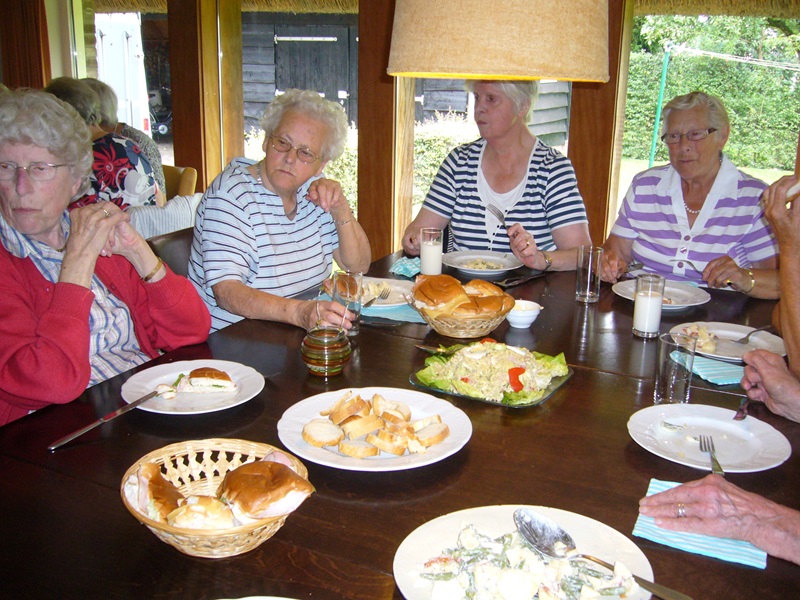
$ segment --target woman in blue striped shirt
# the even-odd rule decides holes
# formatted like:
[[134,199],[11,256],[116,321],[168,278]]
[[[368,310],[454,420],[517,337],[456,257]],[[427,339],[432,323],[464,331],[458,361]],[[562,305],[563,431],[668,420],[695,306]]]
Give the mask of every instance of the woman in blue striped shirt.
[[[575,269],[577,245],[591,245],[585,208],[570,161],[560,153],[542,142],[527,128],[539,89],[535,81],[476,81],[465,85],[475,98],[474,118],[481,136],[478,140],[455,148],[441,165],[418,215],[406,229],[403,239],[404,250],[411,255],[419,254],[419,229],[425,227],[450,228],[452,235],[451,250],[490,250],[515,254],[528,268],[570,270]],[[504,213],[507,229],[486,209],[490,203],[496,206]]]

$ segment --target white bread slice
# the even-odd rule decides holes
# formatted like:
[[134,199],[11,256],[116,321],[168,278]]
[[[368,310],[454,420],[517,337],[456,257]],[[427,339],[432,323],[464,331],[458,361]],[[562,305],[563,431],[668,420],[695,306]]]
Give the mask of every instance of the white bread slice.
[[349,399],[331,413],[329,417],[331,421],[337,424],[341,424],[344,420],[351,416],[356,415],[364,416],[369,413],[370,408],[366,401],[359,396],[355,396],[354,398]]
[[327,419],[314,419],[305,424],[302,431],[302,436],[303,440],[315,447],[336,446],[344,437],[344,433],[341,428]]
[[361,459],[373,456],[377,456],[380,452],[379,448],[363,440],[344,440],[338,444],[338,451],[347,456]]
[[337,402],[327,409],[320,412],[320,416],[328,416],[342,405],[346,401],[352,396],[352,391],[348,390]]
[[417,439],[421,444],[427,448],[442,442],[444,440],[449,436],[449,427],[444,423],[433,423],[435,424],[428,425],[417,432]]
[[414,432],[417,432],[429,425],[442,422],[441,418],[439,414],[434,414],[420,419],[411,423]]
[[410,421],[412,416],[412,412],[407,404],[401,401],[394,401],[389,403],[388,408],[401,414],[405,421]]
[[404,417],[397,409],[387,408],[380,416],[380,418],[387,422],[392,424],[399,425],[407,424],[409,422]]
[[368,415],[363,417],[359,416],[355,416],[348,419],[341,427],[348,439],[353,440],[381,429],[384,425],[383,421],[378,417],[374,415]]
[[366,437],[366,441],[385,452],[401,456],[406,453],[407,441],[393,434],[381,430],[376,434],[369,433]]
[[388,408],[388,404],[385,398],[377,393],[373,395],[372,402],[372,413],[380,417],[384,411]]

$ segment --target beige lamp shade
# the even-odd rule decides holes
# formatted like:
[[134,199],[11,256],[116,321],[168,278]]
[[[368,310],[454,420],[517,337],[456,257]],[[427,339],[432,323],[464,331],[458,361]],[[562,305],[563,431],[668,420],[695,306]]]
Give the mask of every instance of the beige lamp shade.
[[388,73],[395,76],[456,79],[550,79],[580,81],[608,81],[608,4],[606,0],[396,0]]

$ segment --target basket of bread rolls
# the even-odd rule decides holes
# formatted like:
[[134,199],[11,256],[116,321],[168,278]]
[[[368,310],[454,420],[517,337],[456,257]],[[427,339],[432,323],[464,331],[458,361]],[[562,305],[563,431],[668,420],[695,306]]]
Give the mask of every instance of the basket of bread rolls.
[[252,550],[274,535],[284,523],[286,519],[315,489],[308,481],[306,467],[294,456],[267,444],[235,439],[208,439],[182,442],[169,445],[145,455],[129,468],[122,479],[121,494],[123,502],[130,513],[163,541],[191,556],[216,558],[233,556]]
[[433,329],[443,335],[455,338],[474,338],[484,336],[494,330],[503,320],[506,314],[513,308],[515,300],[496,285],[486,281],[476,279],[462,285],[457,279],[449,275],[443,274],[431,276],[419,276],[412,290],[410,303]]

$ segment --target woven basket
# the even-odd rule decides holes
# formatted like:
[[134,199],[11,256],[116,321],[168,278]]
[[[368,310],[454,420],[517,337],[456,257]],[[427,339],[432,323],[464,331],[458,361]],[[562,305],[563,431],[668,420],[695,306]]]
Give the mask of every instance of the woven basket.
[[513,306],[513,304],[508,308],[490,317],[480,316],[468,317],[439,316],[434,318],[428,315],[425,309],[416,309],[426,322],[430,326],[437,332],[445,336],[462,339],[482,337],[487,335],[499,326]]
[[[181,442],[169,445],[145,455],[129,468],[122,479],[121,490],[122,501],[133,516],[151,530],[158,538],[190,556],[217,558],[234,556],[254,549],[275,534],[285,522],[286,516],[267,518],[249,524],[222,530],[199,530],[174,527],[166,523],[155,521],[140,512],[129,500],[125,492],[125,483],[135,474],[141,463],[154,463],[159,465],[165,478],[172,483],[185,495],[205,495],[214,496],[226,473],[246,463],[259,460],[277,448],[267,444],[235,439],[207,439]],[[298,474],[307,479],[307,469],[297,458],[284,452],[292,461]]]

